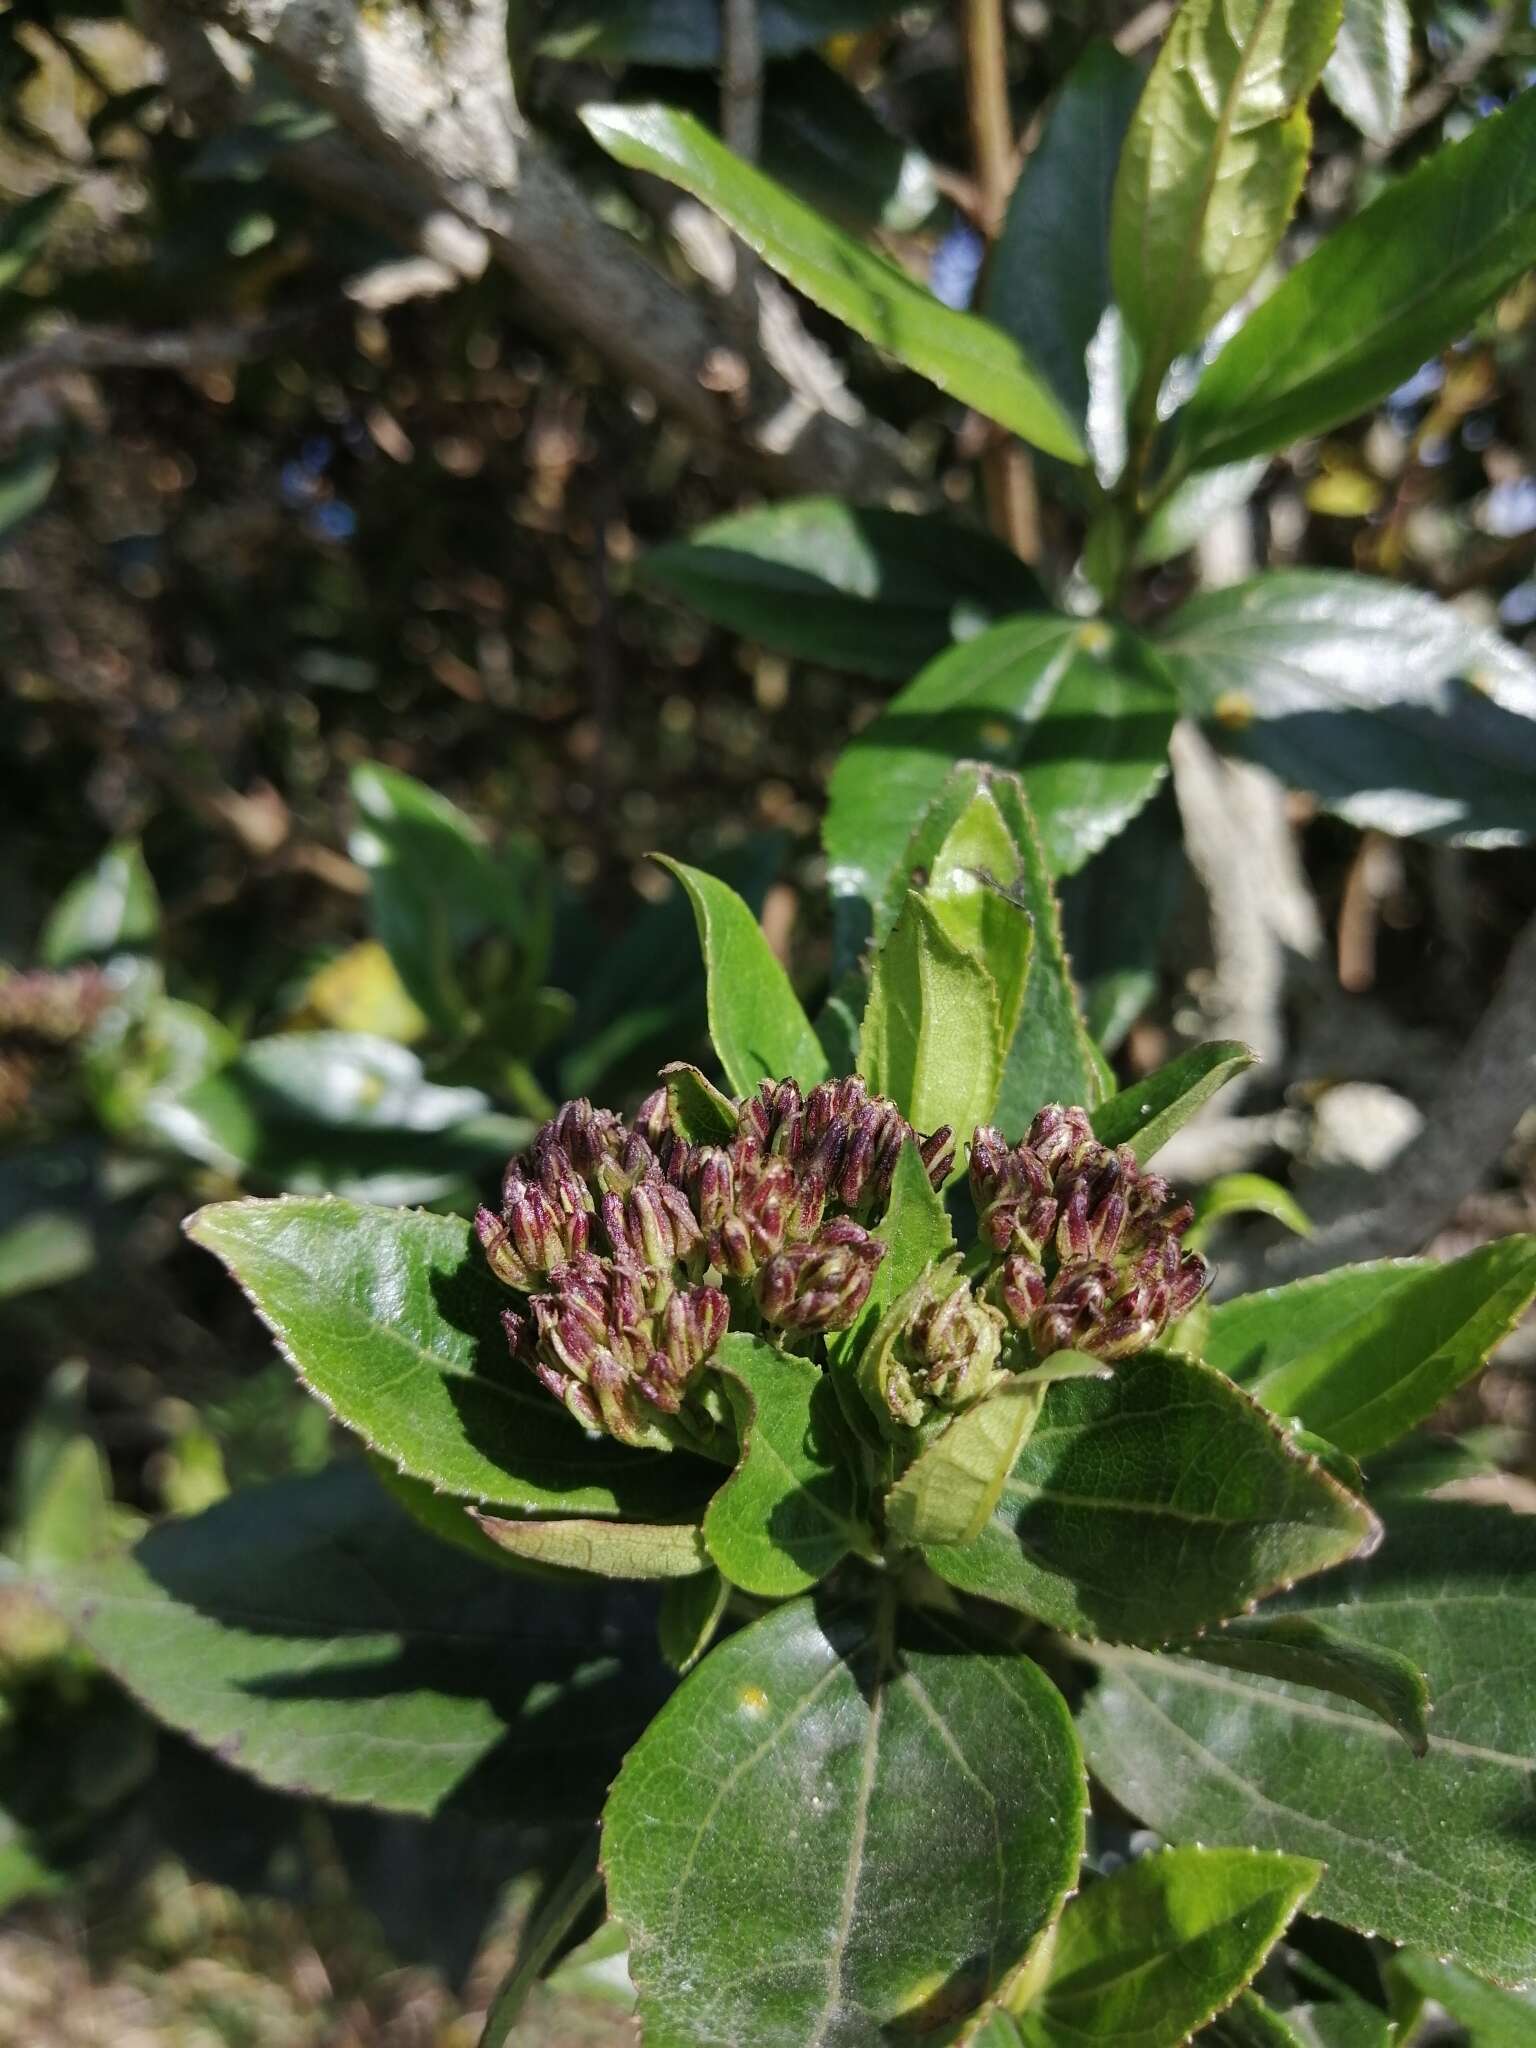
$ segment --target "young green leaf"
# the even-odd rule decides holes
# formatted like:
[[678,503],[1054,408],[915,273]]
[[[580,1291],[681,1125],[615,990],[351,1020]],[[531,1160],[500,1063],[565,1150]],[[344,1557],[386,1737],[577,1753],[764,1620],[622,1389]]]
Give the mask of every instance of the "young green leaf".
[[953,942],[976,959],[989,975],[998,995],[1001,1038],[1005,1049],[1011,1045],[1022,1015],[1031,964],[1034,930],[1033,919],[1021,900],[1022,863],[1018,847],[990,789],[983,785],[946,835],[930,862],[923,897]]
[[56,969],[117,954],[150,951],[158,940],[161,904],[137,840],[123,840],[110,845],[94,865],[68,886],[48,917],[39,940],[39,958],[44,965]]
[[458,1217],[370,1208],[337,1199],[293,1198],[213,1204],[189,1219],[187,1234],[219,1258],[244,1290],[303,1381],[348,1428],[406,1473],[451,1494],[485,1505],[551,1514],[679,1518],[697,1510],[718,1473],[685,1456],[636,1450],[608,1439],[592,1440],[508,1357],[499,1315],[511,1297],[491,1276],[467,1223]]
[[957,1136],[956,1173],[964,1169],[964,1145],[973,1130],[991,1116],[1002,1077],[1004,1056],[996,987],[983,965],[953,943],[925,898],[912,891],[897,926],[876,957],[860,1035],[859,1071],[873,1091],[892,1098],[918,1131],[927,1132],[948,1124]]
[[1323,87],[1336,106],[1368,140],[1383,146],[1391,142],[1400,123],[1412,67],[1413,20],[1407,0],[1344,0],[1338,39],[1322,76]]
[[140,1119],[161,1141],[254,1187],[296,1193],[334,1193],[354,1200],[386,1203],[472,1201],[478,1185],[530,1141],[533,1124],[498,1114],[480,1090],[429,1083],[418,1055],[395,1042],[361,1033],[292,1032],[250,1042],[213,1071],[177,1088],[167,1080],[153,1087],[139,1106]]
[[949,309],[890,260],[870,250],[734,155],[690,117],[658,105],[588,105],[580,113],[593,138],[622,164],[668,179],[707,204],[765,261],[820,306],[949,393],[1049,453],[1073,463],[1083,459],[1082,440],[1043,379],[1013,339],[985,320]]
[[1292,1443],[1265,1412],[1208,1366],[1154,1352],[1122,1363],[1110,1380],[1076,1378],[1050,1386],[1042,1413],[1007,1481],[992,1519],[976,1543],[933,1547],[924,1553],[932,1569],[957,1588],[1017,1609],[1074,1635],[1151,1644],[1190,1635],[1241,1611],[1263,1595],[1369,1548],[1380,1532],[1369,1511]]
[[1039,1414],[1046,1389],[1041,1385],[1005,1380],[973,1406],[959,1414],[920,1453],[885,1497],[887,1531],[899,1542],[916,1546],[973,1543],[997,1507],[1005,1483]]
[[1402,1736],[1415,1756],[1427,1752],[1430,1698],[1423,1672],[1399,1653],[1355,1641],[1307,1615],[1280,1613],[1237,1618],[1198,1640],[1177,1646],[1181,1653],[1208,1662],[1338,1694],[1377,1714]]
[[727,884],[704,872],[659,854],[656,859],[681,883],[693,908],[707,973],[707,1007],[711,1039],[728,1080],[738,1096],[754,1093],[762,1079],[792,1077],[808,1088],[827,1077],[826,1057],[786,974],[748,907]]
[[[1028,801],[1017,776],[965,762],[951,771],[900,856],[884,896],[874,903],[874,928],[878,940],[893,926],[909,883],[925,881],[932,873],[947,839],[983,792],[990,797],[1013,843],[1015,866],[1005,872],[1010,893],[1033,920],[1033,938],[1022,1006],[1006,1055],[1003,1080],[994,1115],[1010,1137],[1021,1136],[1041,1103],[1054,1100],[1092,1105],[1102,1098],[1101,1067],[1082,1019],[1063,944],[1060,912]],[[851,879],[847,869],[833,868],[832,882]]]
[[687,1577],[668,1581],[663,1589],[658,1620],[658,1638],[661,1654],[669,1666],[681,1675],[692,1669],[709,1648],[727,1608],[731,1591],[729,1583],[719,1571],[711,1567]]
[[1164,373],[1177,355],[1197,343],[1252,284],[1278,245],[1301,190],[1312,133],[1305,106],[1331,49],[1341,14],[1337,0],[1183,0],[1162,46],[1126,137],[1115,186],[1111,231],[1111,263],[1117,301],[1142,351],[1142,417],[1150,420]]
[[1089,409],[1088,348],[1111,301],[1109,230],[1111,198],[1121,145],[1141,90],[1142,70],[1107,42],[1091,42],[1069,73],[1050,108],[1043,131],[1018,180],[986,271],[982,310],[1015,337],[1044,374],[1069,417],[1085,432]]
[[823,834],[834,894],[882,902],[899,868],[916,820],[940,797],[958,759],[973,759],[1020,774],[1053,873],[1070,873],[1106,842],[1148,801],[1166,772],[1168,743],[1176,708],[1172,689],[1146,645],[1123,627],[1027,613],[993,627],[941,656],[922,671],[844,751],[832,776]]
[[1355,574],[1290,570],[1196,597],[1176,611],[1157,642],[1187,710],[1204,721],[1224,748],[1257,762],[1356,825],[1394,833],[1493,845],[1525,839],[1531,831],[1530,787],[1536,775],[1536,664],[1500,636],[1420,592]]
[[1480,314],[1536,260],[1536,211],[1529,202],[1536,169],[1536,106],[1524,92],[1505,110],[1477,123],[1463,140],[1434,152],[1297,265],[1211,364],[1176,422],[1176,463],[1206,469],[1285,446],[1361,414],[1425,362],[1461,337]]
[[547,1520],[499,1517],[476,1511],[472,1519],[492,1542],[519,1560],[599,1577],[623,1580],[674,1580],[706,1572],[710,1561],[697,1523],[654,1524],[568,1517]]
[[1429,1502],[1397,1510],[1377,1557],[1286,1598],[1283,1611],[1308,1616],[1365,1645],[1398,1653],[1426,1673],[1435,1703],[1426,1757],[1412,1757],[1389,1726],[1361,1708],[1254,1676],[1134,1650],[1094,1650],[1099,1676],[1079,1722],[1092,1768],[1117,1800],[1173,1841],[1232,1840],[1327,1859],[1313,1910],[1395,1941],[1420,1944],[1478,1970],[1514,1981],[1536,1972],[1536,1837],[1531,1828],[1531,1765],[1536,1739],[1536,1520],[1502,1512]]
[[1385,1973],[1393,1996],[1394,2010],[1400,2014],[1404,2040],[1413,2032],[1410,2022],[1424,2000],[1432,2000],[1464,2028],[1475,2048],[1527,2048],[1536,2034],[1536,1992],[1529,1988],[1514,1990],[1492,1984],[1455,1964],[1416,1950],[1404,1950],[1388,1959]]
[[1266,1215],[1302,1238],[1313,1235],[1312,1222],[1289,1189],[1261,1174],[1235,1171],[1208,1183],[1197,1195],[1195,1222],[1184,1235],[1186,1249],[1203,1250],[1218,1222],[1232,1215],[1253,1214]]
[[735,1103],[712,1085],[698,1069],[684,1063],[673,1063],[662,1069],[669,1111],[674,1126],[690,1144],[725,1144],[735,1135],[739,1121]]
[[1114,2041],[1118,2048],[1164,2048],[1185,2040],[1244,1990],[1323,1872],[1319,1861],[1242,1849],[1182,1848],[1145,1856],[1088,1887],[1069,1902],[1056,1931],[1045,1982],[1017,2018],[1025,2048],[1076,2048],[1077,2043]]
[[1138,566],[1151,567],[1193,549],[1220,518],[1249,502],[1271,464],[1269,455],[1260,456],[1198,471],[1183,482],[1156,506],[1137,535],[1133,559]]
[[[782,1606],[718,1646],[689,1677],[630,1754],[605,1808],[602,1857],[612,1911],[632,1936],[631,1966],[647,2038],[677,2045],[749,2041],[767,2048],[880,2040],[899,2026],[917,2032],[983,2002],[1051,1918],[1076,1877],[1082,1841],[1083,1788],[1070,1719],[1060,1696],[1030,1660],[909,1617],[798,1601]],[[773,1883],[764,1884],[763,1845],[778,1845]]]
[[642,557],[639,579],[682,600],[709,620],[760,644],[802,659],[902,683],[947,648],[1009,614],[1043,607],[1046,596],[1032,573],[1000,542],[953,519],[858,506],[833,498],[811,496],[728,515]]
[[735,1418],[742,1449],[741,1462],[710,1503],[702,1526],[709,1557],[730,1582],[762,1598],[786,1598],[816,1583],[866,1538],[856,1519],[851,1472],[841,1450],[836,1396],[829,1380],[814,1362],[778,1351],[759,1338],[733,1333],[722,1342],[716,1360]]
[[[644,1615],[611,1589],[536,1586],[424,1534],[359,1463],[239,1492],[201,1515],[164,1522],[129,1556],[47,1567],[40,1588],[97,1657],[156,1717],[271,1786],[322,1798],[423,1815],[462,1797],[480,1819],[543,1807],[580,1812],[664,1690],[664,1675],[645,1655]],[[602,1643],[618,1629],[630,1637],[622,1666]]]
[[1130,1145],[1139,1163],[1145,1164],[1219,1089],[1254,1062],[1256,1054],[1237,1040],[1224,1040],[1200,1044],[1108,1100],[1093,1112],[1093,1130],[1101,1143],[1111,1146]]
[[440,1034],[458,1038],[475,1025],[477,1000],[487,991],[467,985],[463,967],[468,948],[492,933],[527,956],[520,963],[524,978],[537,979],[548,944],[548,901],[537,849],[515,843],[497,855],[464,812],[419,781],[375,762],[363,762],[352,770],[351,793],[360,819],[348,843],[353,858],[369,873],[372,924],[412,998]]
[[[887,1312],[929,1268],[954,1250],[953,1228],[942,1197],[932,1185],[916,1144],[909,1140],[903,1144],[892,1179],[891,1195],[875,1233],[889,1248],[876,1271],[864,1309],[852,1330],[827,1333],[828,1356],[836,1374],[857,1360]],[[865,1418],[861,1396],[854,1396],[854,1409],[861,1423]]]
[[1388,1261],[1350,1267],[1222,1304],[1212,1313],[1204,1354],[1277,1414],[1293,1415],[1351,1455],[1363,1457],[1390,1444],[1435,1411],[1445,1397],[1480,1368],[1488,1353],[1514,1325],[1536,1293],[1536,1236],[1519,1235],[1495,1241],[1451,1262]]

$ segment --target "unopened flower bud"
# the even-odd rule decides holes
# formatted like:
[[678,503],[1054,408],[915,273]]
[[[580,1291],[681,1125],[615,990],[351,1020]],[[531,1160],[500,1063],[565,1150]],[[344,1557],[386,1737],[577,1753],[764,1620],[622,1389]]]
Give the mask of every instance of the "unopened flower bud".
[[986,1391],[996,1376],[1004,1334],[1004,1320],[997,1310],[977,1299],[969,1283],[963,1281],[946,1296],[923,1306],[908,1327],[907,1342],[922,1391],[928,1400],[946,1408],[963,1407]]
[[754,1293],[764,1320],[776,1326],[801,1333],[851,1327],[867,1301],[875,1273],[886,1252],[886,1246],[848,1218],[827,1223],[811,1242],[789,1247],[765,1263],[756,1276]]

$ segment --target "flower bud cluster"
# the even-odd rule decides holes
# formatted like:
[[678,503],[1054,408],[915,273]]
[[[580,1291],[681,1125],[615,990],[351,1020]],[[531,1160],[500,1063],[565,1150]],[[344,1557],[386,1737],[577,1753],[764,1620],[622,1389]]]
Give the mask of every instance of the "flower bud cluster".
[[0,1125],[20,1117],[30,1101],[35,1083],[67,1048],[92,1030],[109,998],[109,985],[102,971],[93,965],[58,971],[41,969],[11,974],[0,968]]
[[1003,1313],[980,1297],[972,1283],[958,1275],[959,1254],[930,1270],[916,1290],[916,1301],[909,1296],[893,1310],[874,1337],[862,1375],[878,1412],[905,1427],[917,1428],[934,1408],[953,1410],[968,1406],[988,1390],[999,1376],[1007,1326]]
[[1145,1349],[1194,1304],[1208,1283],[1209,1274],[1199,1255],[1182,1250],[1181,1236],[1193,1218],[1190,1204],[1177,1202],[1166,1179],[1141,1170],[1130,1147],[1110,1148],[1095,1139],[1087,1113],[1079,1108],[1048,1105],[1039,1111],[1024,1142],[1009,1148],[995,1127],[978,1128],[971,1147],[970,1178],[981,1242],[1001,1258],[988,1283],[988,1293],[1040,1358],[1067,1348],[1112,1361]]
[[[697,1417],[684,1412],[689,1390],[728,1328],[731,1301],[792,1338],[851,1326],[864,1307],[886,1246],[868,1228],[884,1209],[902,1143],[916,1135],[894,1107],[855,1079],[822,1084],[805,1095],[792,1080],[770,1085],[731,1107],[737,1129],[723,1145],[690,1144],[678,1129],[664,1088],[644,1103],[634,1125],[581,1099],[564,1105],[505,1176],[501,1213],[482,1208],[475,1224],[493,1273],[530,1300],[504,1318],[513,1350],[580,1421],[635,1445],[685,1442]],[[940,1184],[954,1159],[948,1130],[917,1141],[930,1176]]]

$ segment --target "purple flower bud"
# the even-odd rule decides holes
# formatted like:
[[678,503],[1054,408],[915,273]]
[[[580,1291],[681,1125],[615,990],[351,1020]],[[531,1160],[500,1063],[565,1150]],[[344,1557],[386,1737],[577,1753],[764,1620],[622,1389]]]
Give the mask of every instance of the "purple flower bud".
[[476,1212],[474,1226],[492,1271],[505,1285],[526,1292],[538,1284],[538,1278],[520,1258],[510,1242],[507,1224],[487,1207],[481,1206]]
[[766,1262],[755,1279],[754,1291],[763,1319],[779,1327],[801,1332],[848,1328],[856,1320],[868,1298],[875,1272],[887,1252],[884,1244],[849,1219],[839,1219],[825,1225],[812,1242],[791,1247]]
[[919,1151],[933,1187],[938,1188],[946,1182],[953,1168],[955,1154],[954,1135],[950,1126],[944,1125],[930,1135],[919,1139]]
[[925,1304],[909,1326],[906,1341],[917,1368],[915,1376],[929,1400],[950,1408],[964,1406],[984,1393],[995,1378],[1004,1335],[1004,1321],[998,1311],[977,1299],[969,1283],[963,1282],[940,1300]]
[[1015,1253],[1004,1261],[999,1278],[998,1289],[1004,1311],[1015,1328],[1026,1331],[1045,1300],[1047,1288],[1045,1272],[1037,1262],[1021,1253]]
[[1086,1181],[1080,1178],[1073,1183],[1059,1214],[1056,1233],[1057,1257],[1064,1263],[1087,1259],[1091,1251],[1091,1238],[1089,1224],[1089,1189]]
[[640,1105],[634,1116],[634,1126],[653,1148],[658,1148],[673,1132],[668,1091],[664,1085],[652,1092]]

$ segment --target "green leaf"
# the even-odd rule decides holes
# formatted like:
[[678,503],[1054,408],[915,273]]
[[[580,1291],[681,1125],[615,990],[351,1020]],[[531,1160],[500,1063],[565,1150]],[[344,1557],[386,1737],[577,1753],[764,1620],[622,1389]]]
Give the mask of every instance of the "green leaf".
[[411,1477],[478,1504],[555,1514],[673,1518],[695,1511],[715,1473],[685,1456],[638,1450],[587,1436],[508,1354],[499,1314],[512,1298],[491,1276],[467,1223],[460,1218],[365,1207],[337,1198],[217,1203],[198,1212],[186,1226],[189,1235],[221,1260],[244,1290],[303,1381],[345,1425]]
[[1536,1236],[1518,1235],[1489,1243],[1453,1262],[1387,1261],[1346,1268],[1222,1304],[1212,1314],[1204,1355],[1277,1413],[1291,1415],[1350,1454],[1361,1458],[1390,1444],[1432,1413],[1445,1397],[1480,1368],[1488,1353],[1515,1324],[1536,1292]]
[[681,1674],[688,1672],[707,1651],[726,1612],[732,1590],[722,1574],[712,1567],[687,1577],[668,1581],[663,1589],[658,1623],[660,1652],[670,1667]]
[[1412,67],[1413,22],[1407,0],[1344,0],[1339,35],[1322,77],[1324,88],[1335,105],[1369,141],[1382,145],[1390,143],[1401,121]]
[[1186,0],[1170,27],[1126,136],[1114,193],[1110,252],[1116,299],[1141,349],[1145,418],[1172,359],[1198,342],[1254,282],[1278,245],[1301,190],[1312,136],[1305,105],[1331,49],[1341,16],[1338,0]]
[[1044,1386],[1005,1379],[982,1399],[958,1415],[920,1453],[885,1497],[886,1529],[898,1542],[915,1546],[973,1543],[996,1509],[1003,1487],[1042,1408]]
[[668,179],[710,206],[760,257],[818,305],[944,390],[1049,453],[1079,463],[1084,453],[1081,439],[1048,387],[1013,339],[985,320],[950,309],[888,259],[841,231],[768,178],[737,158],[693,119],[662,106],[586,105],[580,116],[594,139],[623,165]]
[[669,1113],[675,1127],[689,1144],[725,1144],[736,1134],[739,1120],[735,1104],[712,1084],[698,1069],[684,1063],[672,1063],[662,1070],[668,1101]]
[[880,902],[890,886],[916,822],[943,791],[958,758],[1016,771],[1023,782],[1052,872],[1070,873],[1115,835],[1148,800],[1167,771],[1167,747],[1177,706],[1168,683],[1145,644],[1124,628],[1028,613],[995,626],[936,659],[844,751],[832,776],[823,833],[834,894]]
[[1183,1237],[1187,1249],[1201,1249],[1209,1240],[1217,1221],[1239,1214],[1265,1214],[1302,1238],[1313,1235],[1312,1222],[1290,1191],[1264,1175],[1237,1171],[1209,1182],[1195,1198],[1196,1220]]
[[1138,566],[1154,566],[1193,549],[1225,514],[1247,504],[1270,467],[1270,457],[1263,455],[1200,471],[1186,479],[1159,504],[1142,527],[1136,539],[1132,558]]
[[240,1492],[199,1516],[167,1522],[149,1534],[132,1555],[48,1569],[41,1588],[103,1664],[154,1716],[268,1785],[316,1797],[424,1815],[452,1802],[483,1818],[542,1805],[578,1812],[645,1719],[663,1686],[637,1632],[623,1659],[603,1644],[637,1619],[617,1594],[564,1586],[543,1589],[441,1544],[421,1531],[360,1464]]
[[[539,47],[548,55],[564,58],[583,57],[715,69],[722,58],[719,0],[566,0],[541,36]],[[871,27],[896,11],[895,0],[763,0],[758,12],[761,45],[765,58],[782,57],[818,45],[834,34]]]
[[1536,774],[1536,665],[1497,634],[1417,591],[1354,574],[1290,570],[1196,597],[1174,614],[1158,643],[1189,713],[1205,720],[1225,749],[1256,761],[1356,825],[1394,833],[1494,846],[1524,840],[1531,831],[1530,785]]
[[59,466],[58,441],[52,432],[29,436],[0,460],[0,544],[4,541],[42,506],[49,495],[57,478]]
[[1536,105],[1522,92],[1507,109],[1479,122],[1463,140],[1433,153],[1298,264],[1211,364],[1177,421],[1175,461],[1204,468],[1282,447],[1365,412],[1419,366],[1460,338],[1480,314],[1536,260],[1536,211],[1529,202],[1536,171]]
[[1322,1865],[1314,1860],[1241,1850],[1183,1848],[1145,1856],[1087,1888],[1068,1904],[1055,1935],[1046,1982],[1020,2018],[1020,2032],[1031,2048],[1071,2048],[1082,2042],[1115,2042],[1118,2048],[1172,2048],[1203,2025],[1245,1988],[1322,1874]]
[[930,218],[940,201],[934,170],[928,156],[885,123],[871,100],[818,55],[806,54],[766,72],[760,156],[764,168],[812,205],[855,230],[882,229],[891,234],[912,234]]
[[793,1077],[808,1089],[828,1076],[825,1054],[781,964],[774,955],[750,909],[725,882],[662,854],[656,858],[682,885],[692,906],[707,973],[707,1007],[711,1041],[732,1088],[741,1096],[754,1093],[762,1079]]
[[440,1033],[455,1039],[469,1034],[478,1024],[478,1006],[487,995],[484,961],[473,985],[466,977],[470,949],[491,940],[526,951],[536,974],[547,946],[548,907],[537,848],[514,843],[497,855],[465,813],[415,779],[372,761],[352,769],[351,792],[360,820],[348,844],[353,858],[369,872],[373,929],[389,953],[409,994]]
[[491,1541],[518,1559],[593,1576],[623,1580],[673,1580],[702,1573],[708,1569],[708,1557],[697,1523],[654,1524],[568,1517],[549,1520],[498,1517],[476,1512],[472,1519]]
[[45,966],[58,969],[84,961],[153,949],[160,932],[160,908],[157,894],[137,840],[122,840],[108,847],[95,864],[68,886],[50,914],[39,939],[39,958]]
[[982,304],[985,315],[1014,336],[1042,371],[1073,423],[1085,429],[1090,405],[1086,352],[1111,301],[1109,234],[1111,199],[1122,142],[1141,91],[1142,69],[1107,42],[1093,42],[1076,62],[1053,102],[1042,133],[1016,185],[987,269]]
[[1194,1634],[1274,1590],[1368,1548],[1380,1531],[1369,1511],[1295,1446],[1261,1409],[1210,1367],[1154,1352],[1122,1363],[1111,1379],[1072,1379],[1053,1385],[987,1528],[972,1545],[935,1547],[925,1553],[929,1565],[951,1584],[1080,1636],[1154,1644]]
[[1245,1991],[1200,2034],[1199,2039],[1204,2048],[1323,2048],[1323,2044],[1304,2043],[1286,2019],[1250,1991]]
[[778,1351],[757,1337],[733,1333],[724,1339],[715,1358],[733,1411],[742,1448],[741,1462],[710,1503],[702,1527],[710,1558],[730,1582],[762,1598],[786,1598],[819,1581],[854,1547],[868,1542],[855,1517],[851,1472],[841,1453],[836,1395],[824,1372],[812,1361]]
[[1235,1619],[1201,1639],[1177,1646],[1182,1653],[1206,1662],[1339,1694],[1377,1714],[1402,1736],[1415,1756],[1427,1752],[1430,1698],[1423,1672],[1398,1653],[1359,1643],[1308,1616],[1282,1613]]
[[948,518],[855,506],[834,498],[809,496],[726,516],[642,557],[640,579],[684,601],[712,622],[763,645],[809,661],[904,683],[931,659],[1009,613],[1043,606],[1044,594],[1032,572],[992,536]]
[[659,2044],[746,2042],[764,2048],[875,2041],[897,2027],[921,2032],[980,2003],[1017,1961],[1074,1884],[1081,1850],[1083,1789],[1070,1722],[1060,1696],[1028,1658],[962,1638],[945,1624],[799,1601],[781,1607],[717,1647],[683,1685],[628,1757],[603,1816],[603,1860],[612,1911],[628,1930],[645,2038]]
[[1061,886],[1061,917],[1068,949],[1084,991],[1083,1006],[1087,1029],[1103,1051],[1112,1052],[1158,995],[1166,936],[1187,884],[1188,869],[1178,811],[1171,784],[1166,783],[1129,826]]
[[1410,2008],[1422,1999],[1431,1999],[1465,2029],[1476,2048],[1527,2048],[1536,2034],[1536,1991],[1506,1989],[1490,1983],[1459,1966],[1419,1951],[1407,1950],[1390,1957],[1385,1972],[1395,1995],[1405,1987],[1411,1996],[1401,2002]]
[[1531,1827],[1531,1765],[1536,1739],[1536,1520],[1500,1512],[1432,1502],[1396,1510],[1386,1543],[1368,1566],[1333,1575],[1286,1599],[1283,1611],[1306,1615],[1367,1646],[1396,1652],[1426,1673],[1435,1705],[1426,1757],[1414,1759],[1384,1722],[1354,1706],[1269,1680],[1133,1650],[1095,1651],[1100,1676],[1079,1722],[1092,1769],[1121,1804],[1169,1839],[1239,1842],[1327,1859],[1313,1910],[1395,1941],[1420,1944],[1489,1974],[1516,1980],[1536,1971],[1536,1834]]
[[1022,1015],[1031,964],[1034,933],[1033,918],[1021,899],[1022,864],[1018,846],[991,790],[983,784],[950,829],[929,864],[923,898],[950,939],[978,962],[992,980],[998,997],[1001,1042],[1005,1049],[1011,1046]]
[[948,1125],[957,1138],[955,1173],[963,1171],[965,1143],[976,1126],[990,1118],[1001,1080],[1004,1054],[995,984],[976,959],[953,943],[924,897],[912,891],[895,929],[876,957],[860,1035],[858,1070],[874,1092],[891,1097],[920,1133]]
[[472,1201],[481,1185],[531,1139],[532,1123],[493,1113],[489,1098],[476,1089],[429,1083],[417,1055],[395,1042],[358,1033],[294,1032],[251,1042],[218,1071],[181,1092],[161,1085],[141,1107],[143,1124],[180,1151],[255,1186],[299,1194],[331,1192],[356,1200],[386,1203]]
[[1198,1045],[1103,1103],[1093,1114],[1093,1128],[1100,1142],[1111,1147],[1129,1144],[1143,1165],[1224,1085],[1255,1062],[1256,1054],[1237,1040],[1223,1040]]

